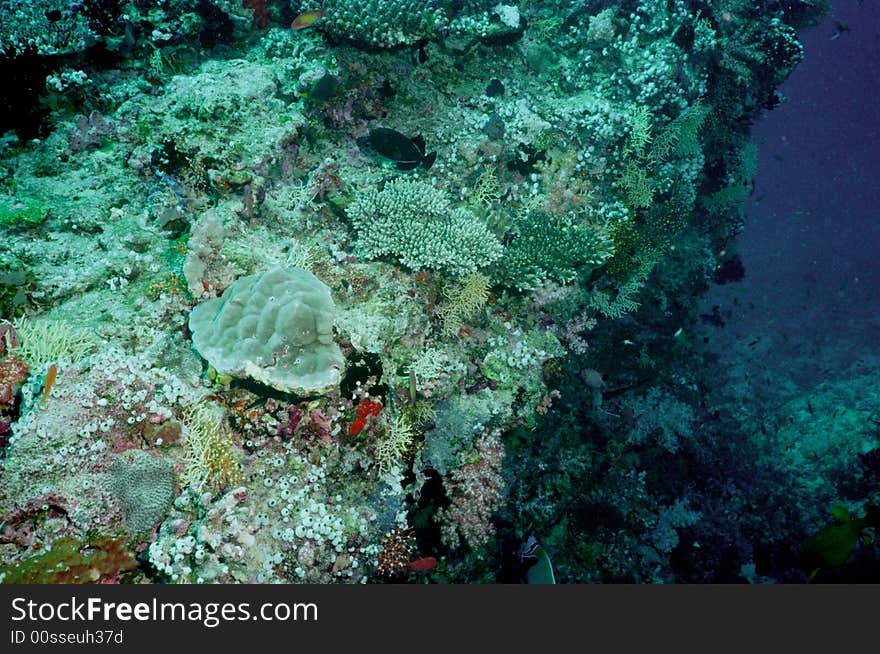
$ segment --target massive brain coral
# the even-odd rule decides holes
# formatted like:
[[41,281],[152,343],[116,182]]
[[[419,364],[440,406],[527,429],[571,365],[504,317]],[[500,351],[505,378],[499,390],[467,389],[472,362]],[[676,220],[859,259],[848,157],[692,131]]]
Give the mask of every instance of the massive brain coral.
[[124,510],[126,524],[133,532],[142,532],[151,531],[164,517],[175,496],[175,472],[172,464],[163,458],[155,457],[141,450],[129,450],[120,454],[114,462],[108,482],[108,488],[121,500]]
[[227,288],[220,297],[204,301],[192,310],[189,321],[195,348],[220,374],[238,378],[249,378],[279,390],[300,395],[322,394],[338,384],[344,363],[340,348],[333,339],[332,329],[335,309],[329,288],[311,273],[303,269],[276,267],[265,272],[240,278]]

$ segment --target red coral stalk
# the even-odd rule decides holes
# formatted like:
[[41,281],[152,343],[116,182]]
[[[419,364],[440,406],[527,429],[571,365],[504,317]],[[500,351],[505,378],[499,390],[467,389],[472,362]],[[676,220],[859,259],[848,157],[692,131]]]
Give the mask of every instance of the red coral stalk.
[[349,436],[354,436],[360,433],[366,425],[367,421],[369,417],[378,415],[382,407],[380,402],[366,398],[358,404],[358,416],[353,422],[349,428],[348,432]]

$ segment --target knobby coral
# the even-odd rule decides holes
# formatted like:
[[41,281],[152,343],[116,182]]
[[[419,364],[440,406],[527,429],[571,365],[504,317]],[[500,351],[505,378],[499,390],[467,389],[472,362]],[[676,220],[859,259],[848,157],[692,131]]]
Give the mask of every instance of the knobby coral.
[[334,304],[328,287],[310,272],[301,269],[277,267],[265,272],[240,278],[225,290],[221,297],[206,300],[193,309],[189,322],[195,348],[220,374],[240,378],[249,378],[282,391],[304,395],[324,392],[338,384],[344,362],[341,351],[333,337]]

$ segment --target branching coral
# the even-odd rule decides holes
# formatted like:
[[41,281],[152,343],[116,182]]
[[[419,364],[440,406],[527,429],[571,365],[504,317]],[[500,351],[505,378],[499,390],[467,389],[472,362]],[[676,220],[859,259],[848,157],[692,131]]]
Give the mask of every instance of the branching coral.
[[427,268],[445,271],[455,275],[467,274],[491,263],[501,256],[502,246],[484,223],[466,209],[451,207],[447,194],[424,182],[395,179],[380,191],[373,189],[364,193],[348,207],[348,214],[358,233],[360,246],[369,259],[392,255],[407,267],[416,270]]
[[94,39],[95,35],[89,26],[89,18],[86,11],[74,9],[77,5],[66,0],[18,0],[0,3],[0,21],[5,26],[0,33],[0,51],[6,56],[19,56],[32,53],[43,55],[65,54],[85,49]]
[[446,14],[437,0],[381,0],[377,1],[361,0],[324,0],[320,3],[313,0],[294,0],[294,11],[324,10],[325,15],[317,27],[331,35],[348,39],[375,47],[392,47],[404,44],[410,44],[437,33],[447,25]]
[[581,269],[595,267],[604,263],[613,253],[613,244],[607,233],[597,226],[580,223],[571,216],[559,217],[533,212],[518,219],[518,235],[505,249],[503,257],[493,266],[493,276],[504,284],[523,290],[537,289],[547,278],[564,283],[575,278]]

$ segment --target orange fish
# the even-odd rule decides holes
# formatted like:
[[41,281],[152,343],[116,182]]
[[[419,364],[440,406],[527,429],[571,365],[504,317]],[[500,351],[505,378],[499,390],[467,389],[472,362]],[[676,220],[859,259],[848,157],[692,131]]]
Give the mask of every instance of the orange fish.
[[325,10],[317,10],[315,11],[308,11],[303,13],[296,17],[291,25],[291,30],[301,30],[310,27],[321,18],[325,16]]
[[57,366],[53,363],[48,368],[44,384],[44,389],[41,400],[41,403],[45,403],[49,395],[57,374]]

